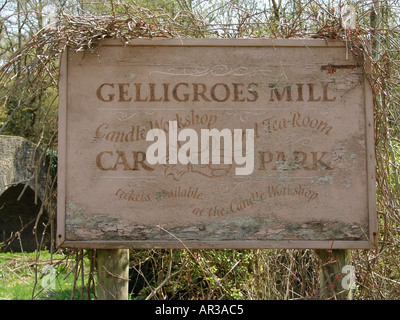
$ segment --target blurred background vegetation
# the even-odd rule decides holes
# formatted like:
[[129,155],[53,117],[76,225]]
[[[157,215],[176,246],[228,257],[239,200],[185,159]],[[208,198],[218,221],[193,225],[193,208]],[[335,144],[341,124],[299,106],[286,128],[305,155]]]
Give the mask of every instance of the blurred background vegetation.
[[[49,176],[52,186],[56,187],[57,151],[57,123],[59,60],[63,43],[77,50],[94,50],[98,39],[111,37],[126,41],[136,37],[157,38],[189,37],[196,38],[327,38],[345,41],[350,50],[361,50],[368,75],[374,94],[375,142],[377,186],[377,204],[380,229],[379,246],[376,250],[351,250],[352,263],[356,268],[356,286],[353,299],[398,299],[400,290],[399,248],[400,136],[399,98],[400,94],[399,58],[400,52],[400,12],[399,1],[391,0],[344,1],[340,0],[228,0],[144,0],[140,1],[122,0],[95,1],[83,0],[3,0],[0,9],[0,134],[25,137],[44,150],[52,164]],[[318,299],[320,292],[318,276],[319,261],[313,250],[133,250],[131,254],[131,279],[130,290],[132,299]],[[9,288],[11,283],[31,291],[29,295],[7,295],[0,290],[0,299],[17,298],[37,298],[62,299],[67,298],[93,299],[95,290],[94,250],[59,250],[54,246],[45,249],[39,245],[36,254],[0,255],[0,286]],[[68,296],[60,293],[65,291],[60,280],[56,288],[46,289],[41,286],[43,263],[56,266],[57,279],[66,279],[71,274]],[[342,19],[349,4],[355,9],[357,25],[351,29],[343,28]],[[57,196],[54,188],[42,205],[54,200]],[[37,294],[47,289],[47,295]]]

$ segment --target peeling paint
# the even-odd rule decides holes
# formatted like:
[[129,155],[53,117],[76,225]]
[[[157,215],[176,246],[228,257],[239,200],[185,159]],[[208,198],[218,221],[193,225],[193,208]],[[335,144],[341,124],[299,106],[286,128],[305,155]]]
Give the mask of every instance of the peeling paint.
[[[107,217],[104,215],[95,215],[90,219],[98,222],[82,224],[84,217],[76,217],[69,222],[69,226],[67,230],[67,239],[76,241],[83,240],[145,240],[176,241],[176,237],[182,241],[204,241],[205,238],[209,241],[217,240],[221,241],[228,240],[286,240],[290,239],[303,240],[367,240],[363,229],[367,228],[367,225],[360,226],[356,224],[346,224],[329,221],[311,221],[303,223],[283,222],[274,218],[248,217],[232,218],[227,220],[216,222],[206,222],[194,225],[170,226],[166,225],[161,227],[169,232],[166,232],[156,225],[138,225],[127,221],[116,223],[114,217]],[[122,223],[126,228],[120,230],[117,226]]]
[[332,184],[333,182],[333,178],[328,176],[324,176],[322,177],[317,177],[316,179],[312,180],[312,183],[315,185],[321,185]]

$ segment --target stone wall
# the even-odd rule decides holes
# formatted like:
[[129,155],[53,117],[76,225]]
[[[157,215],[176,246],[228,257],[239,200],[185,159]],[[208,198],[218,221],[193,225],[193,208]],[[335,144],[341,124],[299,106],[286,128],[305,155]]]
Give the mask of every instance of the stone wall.
[[[33,143],[21,137],[0,135],[0,195],[11,186],[22,183],[23,185],[27,180],[31,179],[35,172],[34,167],[40,156],[40,152]],[[35,191],[40,199],[43,200],[45,191],[46,179],[48,165],[44,159],[39,167],[37,167],[38,175],[37,186],[34,179],[29,182],[31,189]]]

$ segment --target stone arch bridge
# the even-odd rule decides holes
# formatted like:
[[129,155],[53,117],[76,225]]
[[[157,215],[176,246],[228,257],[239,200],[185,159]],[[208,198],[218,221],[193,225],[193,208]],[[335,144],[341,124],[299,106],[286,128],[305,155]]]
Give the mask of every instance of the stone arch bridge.
[[37,240],[40,241],[42,233],[46,234],[44,243],[47,247],[49,243],[49,228],[44,228],[49,218],[47,211],[45,209],[37,224],[36,238],[33,230],[46,192],[48,164],[44,156],[41,158],[40,150],[31,142],[21,137],[0,135],[0,251],[11,251],[15,252],[26,251],[34,251],[37,247]]

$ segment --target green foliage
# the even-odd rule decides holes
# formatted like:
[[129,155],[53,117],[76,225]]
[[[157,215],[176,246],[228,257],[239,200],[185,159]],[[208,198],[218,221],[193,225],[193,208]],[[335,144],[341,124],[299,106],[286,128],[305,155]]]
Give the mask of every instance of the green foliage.
[[[32,299],[47,300],[70,300],[71,298],[78,299],[82,299],[82,289],[76,284],[82,282],[81,275],[79,269],[75,269],[75,273],[71,271],[71,267],[76,267],[76,263],[67,255],[59,254],[52,255],[48,252],[42,250],[38,258],[37,253],[0,253],[0,300],[28,300]],[[90,261],[86,256],[84,262],[87,271],[89,269]],[[88,281],[88,275],[85,274],[84,282]],[[92,299],[95,296],[91,294]]]
[[46,151],[45,157],[46,155],[46,162],[49,163],[50,167],[50,176],[52,182],[56,177],[57,175],[58,165],[58,150],[48,149]]
[[[0,106],[0,126],[7,124],[1,134],[20,136],[35,142],[43,137],[47,144],[52,138],[54,129],[57,122],[57,110],[53,107],[56,103],[56,92],[50,89],[46,90],[42,90],[42,85],[34,82],[29,82],[27,78],[11,95],[7,93],[2,96],[5,97],[3,107]],[[1,95],[7,89],[3,88],[0,92]]]
[[131,255],[131,299],[165,299],[226,300],[249,299],[282,299],[282,294],[287,298],[306,297],[313,298],[318,291],[318,281],[316,281],[318,270],[318,264],[317,257],[309,250],[300,251],[269,250],[132,250]]

